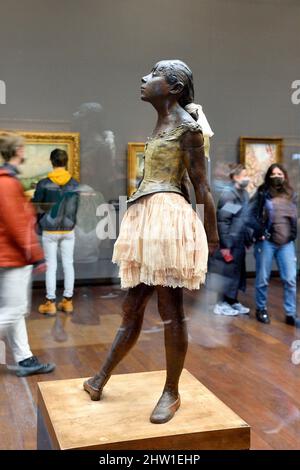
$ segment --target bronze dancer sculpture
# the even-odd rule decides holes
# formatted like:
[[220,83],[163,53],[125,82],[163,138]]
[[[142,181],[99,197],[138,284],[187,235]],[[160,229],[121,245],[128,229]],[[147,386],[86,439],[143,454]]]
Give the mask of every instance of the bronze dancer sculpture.
[[[156,64],[150,74],[142,78],[141,99],[152,104],[158,113],[157,124],[145,147],[145,167],[143,179],[137,190],[128,200],[130,204],[122,221],[119,236],[114,246],[113,261],[119,264],[122,288],[129,288],[122,306],[123,319],[110,351],[100,371],[84,383],[84,389],[89,393],[92,400],[100,400],[103,389],[114,369],[136,342],[139,336],[147,303],[156,289],[158,297],[158,311],[164,323],[167,374],[163,392],[150,417],[151,423],[164,423],[170,420],[180,405],[178,386],[187,350],[187,331],[183,308],[183,287],[190,289],[197,289],[204,283],[207,266],[208,251],[213,252],[218,246],[218,238],[214,204],[206,178],[205,158],[202,132],[200,127],[192,116],[183,108],[193,102],[194,93],[192,72],[187,65],[178,60],[164,60]],[[204,229],[200,219],[187,200],[187,193],[182,186],[186,170],[194,187],[197,205],[204,205]]]

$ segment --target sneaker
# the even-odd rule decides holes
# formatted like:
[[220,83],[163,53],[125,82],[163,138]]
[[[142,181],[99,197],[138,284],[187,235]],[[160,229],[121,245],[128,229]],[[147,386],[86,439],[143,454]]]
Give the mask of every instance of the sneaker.
[[58,303],[58,310],[62,311],[66,313],[72,313],[74,309],[72,299],[63,298],[61,302]]
[[257,309],[256,312],[256,317],[258,321],[263,323],[268,324],[270,323],[270,319],[268,313],[266,309]]
[[240,303],[236,303],[231,306],[233,309],[238,311],[238,313],[243,315],[244,314],[249,314],[250,310],[250,308],[246,307]]
[[233,309],[227,302],[220,302],[215,305],[213,312],[218,315],[232,316],[236,316],[239,314],[237,310]]
[[19,362],[18,363],[18,368],[15,374],[19,377],[23,377],[36,374],[44,374],[52,372],[55,368],[57,366],[53,363],[40,363],[37,357],[35,356],[31,356],[31,357]]
[[290,315],[286,315],[286,324],[293,326],[297,327],[295,328],[300,328],[300,318],[295,317],[297,316]]
[[57,315],[56,314],[56,305],[55,300],[52,300],[46,299],[45,303],[41,304],[38,309],[39,313],[46,315],[53,316]]

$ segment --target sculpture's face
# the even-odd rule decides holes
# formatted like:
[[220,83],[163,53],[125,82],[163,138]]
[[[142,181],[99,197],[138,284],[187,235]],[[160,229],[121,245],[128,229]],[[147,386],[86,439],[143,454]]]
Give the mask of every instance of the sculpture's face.
[[141,99],[145,101],[152,102],[168,96],[170,92],[170,86],[166,80],[164,75],[161,70],[160,72],[159,63],[152,69],[151,73],[147,75],[142,78],[141,95]]

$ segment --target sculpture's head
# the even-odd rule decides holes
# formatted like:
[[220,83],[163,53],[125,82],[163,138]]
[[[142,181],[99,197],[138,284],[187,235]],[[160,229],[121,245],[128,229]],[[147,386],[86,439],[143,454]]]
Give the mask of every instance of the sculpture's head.
[[192,102],[194,97],[193,77],[192,72],[188,66],[183,62],[179,60],[162,60],[155,65],[150,73],[142,78],[141,95],[142,100],[154,103],[165,98],[169,98],[171,97],[179,103],[183,108],[188,104]]

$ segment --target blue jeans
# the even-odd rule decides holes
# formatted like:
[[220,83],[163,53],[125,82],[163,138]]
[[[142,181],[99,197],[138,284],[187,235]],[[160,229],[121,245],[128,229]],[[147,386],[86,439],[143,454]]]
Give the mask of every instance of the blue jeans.
[[267,292],[271,271],[273,258],[275,257],[284,289],[284,308],[286,315],[296,316],[296,255],[294,243],[292,242],[279,246],[267,240],[264,240],[256,243],[254,251],[256,262],[256,278],[255,287],[256,305],[257,309],[265,309],[267,304]]

